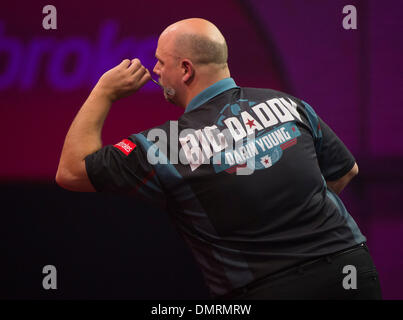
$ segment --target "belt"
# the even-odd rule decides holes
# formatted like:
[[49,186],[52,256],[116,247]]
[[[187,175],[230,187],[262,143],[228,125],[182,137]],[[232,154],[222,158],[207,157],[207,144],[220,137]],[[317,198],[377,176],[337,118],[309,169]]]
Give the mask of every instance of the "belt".
[[301,264],[279,272],[274,274],[271,274],[262,278],[260,278],[249,284],[245,286],[235,289],[229,293],[221,296],[215,297],[215,299],[227,299],[237,295],[245,293],[254,287],[265,281],[278,279],[278,278],[293,272],[300,272],[306,267],[311,266],[320,262],[326,261],[330,263],[332,259],[336,257],[347,253],[352,252],[361,248],[366,248],[367,252],[368,250],[365,242],[334,253],[322,256],[316,259],[305,262]]
[[[366,248],[367,250],[367,247],[365,243],[362,243],[346,249],[330,254],[323,256],[314,260],[312,260],[297,266],[298,267],[293,267],[293,269],[303,268],[304,267],[309,266],[314,264],[325,260],[326,261],[330,262],[331,259],[341,255],[344,254],[355,251],[356,250],[362,248]],[[285,272],[288,271],[290,270],[285,270]]]

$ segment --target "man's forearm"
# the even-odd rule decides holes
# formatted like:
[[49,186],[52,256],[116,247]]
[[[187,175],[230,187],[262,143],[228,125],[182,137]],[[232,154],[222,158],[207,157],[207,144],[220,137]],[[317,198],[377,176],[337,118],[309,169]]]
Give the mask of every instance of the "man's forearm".
[[346,178],[335,181],[328,181],[326,182],[329,189],[330,189],[335,193],[338,195],[340,194],[342,190],[346,187],[349,182],[350,182],[351,178],[350,179]]
[[345,175],[339,179],[334,181],[326,181],[328,188],[330,189],[337,194],[340,194],[341,192],[348,184],[358,173],[358,165],[355,163],[352,169]]
[[101,137],[103,125],[111,107],[112,103],[108,97],[99,90],[94,88],[73,121],[67,134],[65,140],[59,164],[58,175],[63,174],[75,175],[79,176],[83,167],[84,160],[86,156],[102,148],[102,142]]

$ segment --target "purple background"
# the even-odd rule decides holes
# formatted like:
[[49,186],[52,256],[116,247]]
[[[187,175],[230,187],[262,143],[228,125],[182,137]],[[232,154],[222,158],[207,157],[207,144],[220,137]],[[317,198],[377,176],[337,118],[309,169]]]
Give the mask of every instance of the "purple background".
[[[217,25],[228,41],[230,73],[239,86],[267,87],[285,91],[308,102],[342,139],[355,156],[361,172],[341,195],[348,209],[367,238],[369,247],[380,275],[384,299],[403,299],[403,248],[403,217],[398,198],[402,193],[402,175],[403,144],[400,133],[403,99],[402,63],[403,45],[401,37],[403,31],[402,6],[400,1],[257,1],[205,1],[201,2],[175,1],[127,1],[117,0],[112,3],[51,1],[58,13],[58,30],[43,30],[42,24],[44,1],[0,4],[0,139],[2,150],[0,161],[0,177],[4,207],[1,245],[5,248],[8,258],[3,270],[7,275],[0,297],[11,298],[83,298],[106,297],[153,298],[157,297],[186,298],[189,291],[196,291],[193,297],[204,297],[206,292],[199,274],[187,250],[183,247],[163,213],[127,199],[120,199],[120,213],[113,209],[116,199],[84,194],[72,194],[55,186],[54,177],[65,135],[72,120],[101,74],[125,58],[139,57],[150,70],[155,62],[154,52],[159,33],[168,25],[180,19],[197,16],[208,19]],[[105,124],[103,139],[105,144],[116,143],[128,135],[179,117],[184,110],[167,104],[156,86],[149,84],[136,94],[116,103]],[[51,263],[56,260],[73,283],[56,295],[44,295],[40,286],[40,266]],[[120,263],[131,266],[122,275],[136,279],[137,290],[105,280]],[[346,30],[342,27],[343,7],[350,4],[356,5],[358,17],[358,30]],[[71,259],[79,261],[94,273],[92,281],[73,284],[75,264],[68,264]],[[94,260],[105,266],[95,272],[83,247],[90,241]],[[103,230],[112,223],[116,223],[116,232],[125,235],[105,241]],[[143,246],[136,249],[144,267],[128,253],[136,242],[147,242],[147,251]],[[105,249],[102,244],[110,247],[116,262],[101,260]],[[151,264],[161,276],[143,279]],[[160,246],[176,248],[177,253],[161,253]],[[160,270],[161,259],[171,261],[164,270]],[[82,238],[82,242],[76,241],[77,232]],[[89,205],[92,200],[98,207]],[[104,240],[91,242],[98,237]]]

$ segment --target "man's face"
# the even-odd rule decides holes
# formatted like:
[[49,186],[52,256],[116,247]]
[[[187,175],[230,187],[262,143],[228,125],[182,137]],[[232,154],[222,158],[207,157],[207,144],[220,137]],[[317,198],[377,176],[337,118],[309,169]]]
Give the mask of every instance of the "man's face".
[[154,73],[159,77],[159,81],[163,87],[168,88],[172,88],[176,91],[174,95],[168,95],[165,89],[164,91],[164,95],[167,101],[171,102],[177,105],[179,104],[178,97],[178,93],[180,86],[180,69],[178,57],[170,53],[173,50],[170,50],[169,42],[167,43],[166,39],[160,39],[158,42],[158,46],[155,55],[157,61],[153,70]]

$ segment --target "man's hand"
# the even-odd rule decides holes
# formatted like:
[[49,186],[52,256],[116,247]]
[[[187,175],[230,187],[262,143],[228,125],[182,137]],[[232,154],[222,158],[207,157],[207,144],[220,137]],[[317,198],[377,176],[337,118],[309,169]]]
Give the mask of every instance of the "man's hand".
[[127,59],[123,60],[120,64],[103,74],[94,88],[95,91],[106,97],[112,102],[130,95],[138,90],[147,82],[152,78],[148,70],[141,64],[140,60],[136,58],[132,60]]

